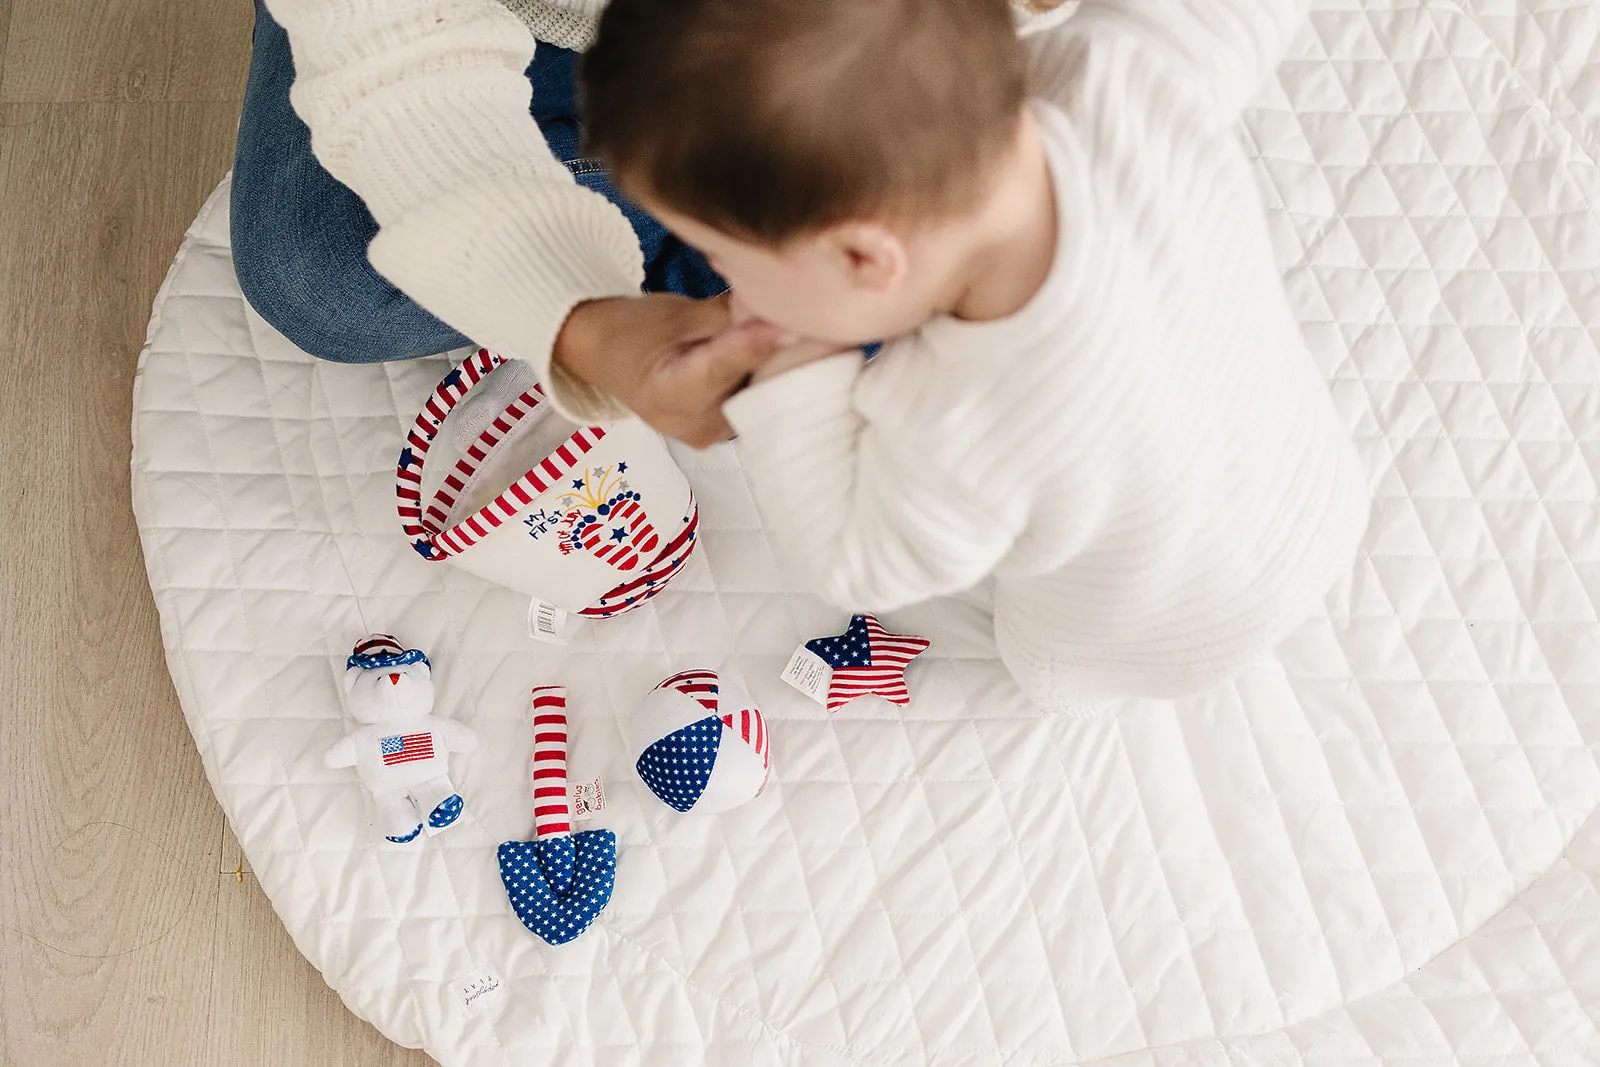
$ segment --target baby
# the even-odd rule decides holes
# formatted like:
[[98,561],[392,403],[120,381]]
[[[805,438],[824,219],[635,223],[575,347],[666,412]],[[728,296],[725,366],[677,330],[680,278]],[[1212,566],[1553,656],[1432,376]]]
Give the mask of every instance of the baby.
[[[1298,330],[1278,275],[1254,177],[1233,128],[1242,106],[1276,64],[1302,10],[1290,0],[1084,0],[1063,24],[1019,40],[1007,0],[612,0],[584,66],[586,134],[624,189],[713,262],[749,312],[809,340],[771,361],[725,406],[768,528],[821,594],[849,610],[889,610],[993,580],[997,648],[1027,697],[1046,707],[1083,707],[1114,696],[1184,696],[1219,684],[1302,622],[1351,564],[1368,517],[1367,484],[1359,460]],[[893,337],[869,362],[855,346]]]

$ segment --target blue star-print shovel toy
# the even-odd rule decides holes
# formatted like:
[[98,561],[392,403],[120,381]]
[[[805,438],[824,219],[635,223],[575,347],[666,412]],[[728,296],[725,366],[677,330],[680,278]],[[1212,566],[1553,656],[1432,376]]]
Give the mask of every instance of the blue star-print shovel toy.
[[563,944],[584,933],[610,900],[616,878],[616,843],[614,833],[606,828],[572,833],[566,770],[567,734],[566,699],[564,687],[535,687],[532,696],[532,715],[536,741],[532,763],[536,840],[503,842],[498,849],[500,872],[513,910],[526,927],[552,945]]

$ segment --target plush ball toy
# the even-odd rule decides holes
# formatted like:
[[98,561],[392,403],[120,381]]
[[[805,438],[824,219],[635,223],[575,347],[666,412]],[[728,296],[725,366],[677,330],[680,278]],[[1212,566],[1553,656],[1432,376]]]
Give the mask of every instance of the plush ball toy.
[[653,794],[678,811],[716,812],[728,809],[755,798],[764,788],[770,768],[769,738],[762,713],[741,689],[721,681],[712,671],[688,671],[667,679],[647,695],[632,722],[630,737],[636,771]]
[[434,693],[430,663],[422,650],[405,648],[391,635],[377,634],[357,643],[347,660],[344,683],[349,711],[360,725],[327,750],[325,761],[329,768],[355,767],[360,781],[374,797],[381,831],[393,843],[413,842],[427,826],[431,834],[453,824],[463,811],[463,801],[448,775],[447,757],[450,752],[471,752],[478,742],[475,733],[463,724],[433,716]]

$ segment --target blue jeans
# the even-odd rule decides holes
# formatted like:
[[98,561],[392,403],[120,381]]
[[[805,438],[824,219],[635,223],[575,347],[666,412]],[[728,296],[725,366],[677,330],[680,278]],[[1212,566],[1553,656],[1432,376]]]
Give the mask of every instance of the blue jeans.
[[[470,344],[470,340],[422,308],[371,268],[366,251],[378,227],[360,197],[326,171],[312,155],[309,130],[288,102],[294,71],[287,35],[257,0],[252,57],[237,142],[231,202],[231,234],[234,265],[243,294],[262,317],[302,349],[320,358],[349,363],[383,362],[431,355]],[[579,183],[607,197],[623,211],[638,236],[645,263],[645,291],[669,291],[700,299],[726,291],[726,285],[701,256],[668,232],[659,222],[617,193],[600,163],[580,157],[581,130],[574,91],[575,53],[541,43],[526,73],[532,87],[532,114],[556,157],[567,165]]]

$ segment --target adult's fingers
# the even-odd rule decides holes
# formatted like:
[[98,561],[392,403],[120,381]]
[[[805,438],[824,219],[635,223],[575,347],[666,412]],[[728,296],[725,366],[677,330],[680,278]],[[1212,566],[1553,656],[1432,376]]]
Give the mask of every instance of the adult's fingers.
[[669,294],[648,294],[643,300],[658,301],[663,308],[670,308],[671,343],[679,354],[690,351],[710,340],[728,328],[731,320],[727,295],[700,300],[696,300]]
[[718,393],[731,394],[750,374],[773,356],[779,345],[780,331],[766,322],[752,321],[728,328],[696,348],[693,355],[703,380],[708,388]]

